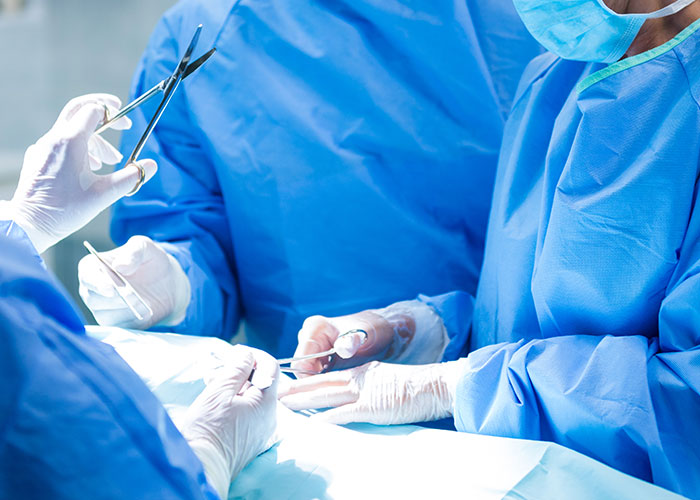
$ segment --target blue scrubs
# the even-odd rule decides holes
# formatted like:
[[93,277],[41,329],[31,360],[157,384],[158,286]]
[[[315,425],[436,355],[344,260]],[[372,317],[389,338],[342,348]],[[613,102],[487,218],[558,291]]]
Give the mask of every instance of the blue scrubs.
[[[536,58],[525,72],[504,136],[488,230],[484,265],[474,308],[468,360],[457,393],[454,424],[462,431],[520,438],[555,441],[630,474],[693,498],[700,498],[700,208],[697,183],[700,152],[700,20],[664,46],[608,66],[566,61],[547,54]],[[432,299],[450,319],[456,314],[450,305],[464,299],[464,293]]]
[[[135,197],[123,199],[114,212],[112,236],[119,245],[133,234],[144,234],[164,243],[181,264],[192,284],[192,299],[184,322],[175,328],[176,332],[231,337],[244,316],[248,341],[278,356],[292,355],[303,320],[313,314],[336,316],[415,297],[418,292],[437,294],[457,289],[475,292],[481,262],[488,210],[504,124],[522,69],[541,50],[523,27],[510,0],[469,1],[345,0],[326,2],[312,0],[184,0],[167,13],[156,28],[133,81],[132,95],[140,94],[171,73],[198,23],[205,25],[197,53],[216,45],[218,53],[179,89],[142,155],[158,160],[160,171]],[[122,150],[127,156],[153,112],[155,104],[134,112],[134,127],[124,135]]]
[[219,499],[207,482],[200,463],[168,417],[163,407],[137,376],[111,347],[86,336],[81,319],[57,283],[36,260],[38,256],[23,232],[0,221],[0,379],[0,497],[6,499],[155,499]]

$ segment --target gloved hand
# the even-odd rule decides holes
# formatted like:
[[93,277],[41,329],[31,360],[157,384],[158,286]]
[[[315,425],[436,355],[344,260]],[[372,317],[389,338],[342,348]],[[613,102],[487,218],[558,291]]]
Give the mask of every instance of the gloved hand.
[[190,283],[179,263],[154,241],[145,236],[133,236],[122,246],[99,255],[124,277],[139,294],[153,311],[153,315],[147,314],[147,308],[139,311],[145,319],[139,320],[116,292],[111,278],[102,263],[92,255],[86,255],[79,263],[78,270],[79,284],[79,293],[99,324],[105,326],[117,326],[128,328],[146,329],[157,324],[172,326],[181,323],[185,316],[190,299]]
[[[301,361],[292,364],[292,368],[304,371],[321,372],[326,370],[356,366],[371,360],[379,360],[415,364],[431,363],[440,361],[449,340],[443,322],[432,308],[421,302],[416,300],[396,303],[384,309],[370,310],[350,315],[332,318],[313,316],[306,319],[298,335],[299,342],[294,357],[326,351],[335,346],[338,354],[330,361],[326,358]],[[343,334],[353,330],[360,330],[366,332],[366,336],[360,332],[342,336]]]
[[[39,253],[81,228],[101,212],[134,189],[139,181],[142,167],[147,181],[158,170],[153,160],[138,161],[140,167],[130,166],[109,175],[97,175],[93,171],[101,168],[102,163],[115,164],[121,160],[120,153],[101,137],[93,134],[96,128],[103,120],[106,112],[115,113],[121,104],[118,98],[105,94],[92,94],[73,99],[64,108],[54,126],[33,145],[27,149],[18,185],[12,200],[4,205],[0,211],[0,217],[13,220],[23,228]],[[132,123],[125,117],[112,124],[113,129],[127,129]]]
[[[250,461],[265,450],[276,427],[277,387],[279,376],[279,370],[275,359],[261,351],[242,346],[234,346],[230,351],[226,366],[207,386],[184,415],[181,427],[182,433],[203,464],[208,480],[222,499],[228,498],[228,490],[231,482]],[[255,369],[251,382],[247,380]]]
[[280,389],[280,401],[291,410],[302,410],[316,408],[333,408],[310,417],[331,423],[342,424],[353,422],[366,422],[381,425],[403,424],[436,420],[453,415],[456,389],[464,359],[452,362],[422,365],[403,365],[384,363],[374,361],[348,370],[327,373],[285,383]]

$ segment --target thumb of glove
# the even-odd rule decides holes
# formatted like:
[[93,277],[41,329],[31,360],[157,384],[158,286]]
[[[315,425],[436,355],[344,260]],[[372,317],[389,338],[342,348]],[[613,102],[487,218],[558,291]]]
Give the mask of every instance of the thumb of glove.
[[154,176],[157,171],[157,165],[155,161],[150,159],[144,159],[128,165],[123,168],[108,175],[100,176],[101,191],[104,197],[103,202],[104,208],[106,208],[125,196],[134,193],[136,188],[147,182]]
[[334,344],[337,355],[344,359],[348,359],[356,355],[360,348],[368,339],[368,335],[366,331],[361,329],[354,329],[343,334],[338,337]]

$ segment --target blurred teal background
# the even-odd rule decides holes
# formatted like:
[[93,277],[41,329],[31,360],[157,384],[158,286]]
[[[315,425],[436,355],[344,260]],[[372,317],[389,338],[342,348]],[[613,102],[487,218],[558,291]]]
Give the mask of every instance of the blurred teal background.
[[[3,67],[0,77],[0,199],[8,199],[12,196],[19,174],[25,149],[50,128],[65,103],[75,96],[96,92],[112,93],[126,101],[132,75],[152,30],[162,13],[174,4],[176,0],[0,0],[0,45],[3,49]],[[85,253],[81,240],[88,239],[99,251],[114,247],[108,235],[109,214],[105,212],[80,232],[65,240],[44,255],[47,263],[82,307],[77,291],[77,262]],[[111,131],[104,136],[117,146],[119,135]],[[95,322],[85,307],[82,311],[89,323]]]

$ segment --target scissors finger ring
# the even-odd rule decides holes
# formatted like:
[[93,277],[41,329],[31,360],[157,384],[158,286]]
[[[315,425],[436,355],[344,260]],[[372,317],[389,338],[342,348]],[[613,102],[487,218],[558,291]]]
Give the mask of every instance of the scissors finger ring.
[[103,122],[105,124],[109,122],[110,120],[110,113],[109,109],[107,105],[103,103],[101,103],[104,111],[104,115]]
[[125,195],[127,196],[132,196],[137,193],[145,182],[146,173],[144,167],[140,164],[136,162],[130,162],[125,168],[129,166],[135,166],[139,171],[139,178],[136,184],[132,190]]
[[[330,363],[332,358],[336,353],[336,348],[332,348],[322,352],[303,355],[291,358],[279,359],[278,362],[279,365],[286,365],[305,360],[316,359],[327,357]],[[343,337],[353,334],[362,334],[363,338],[360,345],[365,344],[368,338],[368,333],[362,329],[352,329],[338,336],[337,340]],[[318,374],[323,372],[313,372],[285,367],[281,367],[281,371],[286,372],[297,372],[307,374]]]

